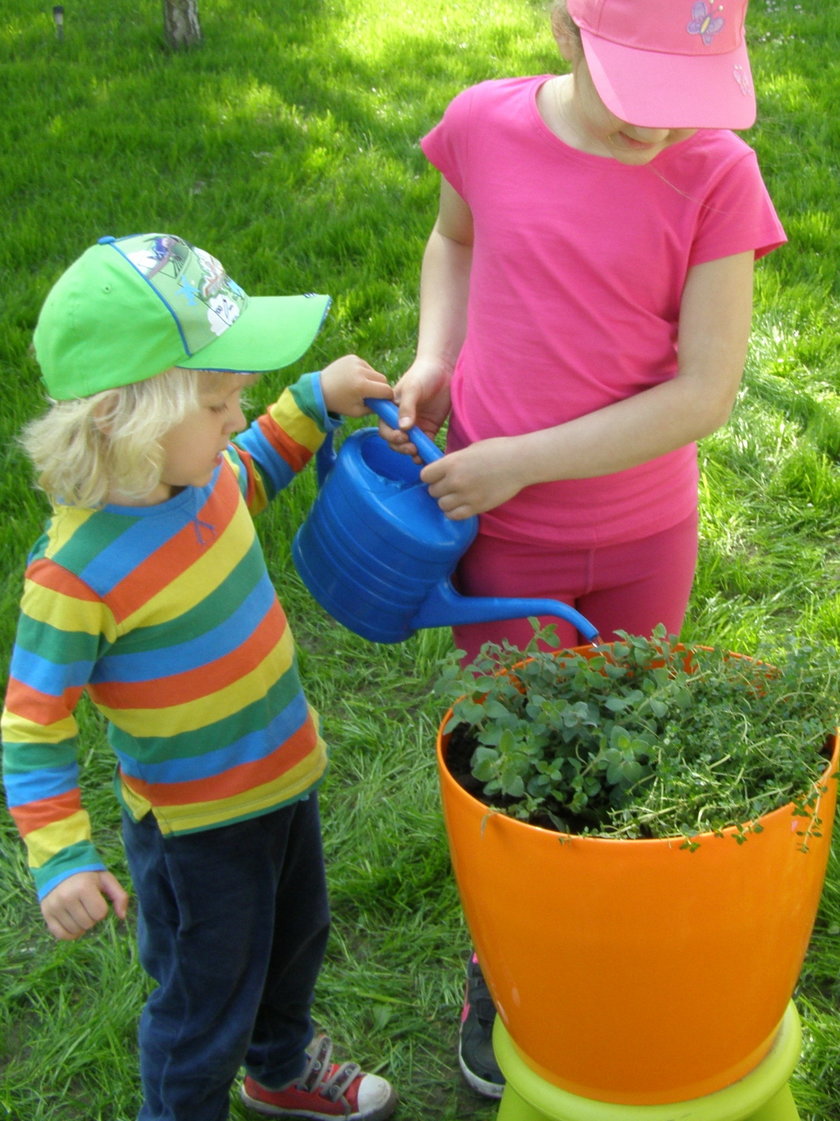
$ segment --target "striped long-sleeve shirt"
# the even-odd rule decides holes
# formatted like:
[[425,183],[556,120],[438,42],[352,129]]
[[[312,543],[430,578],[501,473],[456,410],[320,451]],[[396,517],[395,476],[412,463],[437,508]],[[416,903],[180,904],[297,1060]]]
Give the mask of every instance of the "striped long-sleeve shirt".
[[40,898],[72,873],[105,868],[94,846],[79,790],[77,704],[84,691],[107,718],[109,742],[119,761],[118,793],[123,804],[137,820],[151,811],[165,834],[198,831],[263,814],[304,795],[324,775],[327,754],[299,681],[293,639],[267,570],[251,518],[304,466],[335,422],[325,413],[318,375],[306,375],[231,445],[206,488],[189,487],[159,506],[56,507],[29,559],[2,723],[4,779],[9,807],[24,838]]

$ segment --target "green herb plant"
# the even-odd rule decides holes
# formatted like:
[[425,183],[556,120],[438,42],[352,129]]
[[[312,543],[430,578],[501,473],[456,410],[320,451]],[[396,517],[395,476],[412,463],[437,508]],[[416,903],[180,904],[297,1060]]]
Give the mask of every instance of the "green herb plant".
[[830,652],[788,642],[782,658],[775,656],[773,664],[701,646],[682,646],[660,626],[650,639],[619,632],[619,641],[595,650],[553,651],[538,646],[538,639],[551,640],[553,627],[537,632],[525,653],[507,644],[485,646],[472,666],[449,665],[435,686],[438,693],[455,698],[447,725],[450,770],[470,769],[465,784],[492,807],[511,816],[560,831],[630,838],[683,837],[685,846],[696,847],[698,834],[726,832],[739,842],[761,829],[760,816],[790,802],[802,820],[802,847],[819,832],[817,780],[825,769],[840,706],[838,672]]

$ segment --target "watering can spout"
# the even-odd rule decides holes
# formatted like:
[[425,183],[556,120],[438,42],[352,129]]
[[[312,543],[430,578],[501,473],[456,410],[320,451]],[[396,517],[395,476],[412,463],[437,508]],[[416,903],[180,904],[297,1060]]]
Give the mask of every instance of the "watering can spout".
[[469,597],[458,594],[450,580],[444,580],[430,589],[425,600],[412,621],[412,629],[491,622],[535,616],[552,616],[571,623],[587,641],[596,645],[599,637],[597,628],[578,611],[561,601],[541,598],[493,597]]

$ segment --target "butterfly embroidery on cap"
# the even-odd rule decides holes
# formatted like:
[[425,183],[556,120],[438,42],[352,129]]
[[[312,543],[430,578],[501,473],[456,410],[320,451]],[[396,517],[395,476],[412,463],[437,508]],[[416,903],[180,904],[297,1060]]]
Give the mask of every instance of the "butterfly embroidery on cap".
[[[705,45],[710,45],[715,35],[723,28],[725,21],[722,16],[713,14],[714,9],[703,0],[693,3],[691,10],[692,17],[687,26],[688,34],[700,35]],[[717,12],[723,11],[723,4],[717,6]]]

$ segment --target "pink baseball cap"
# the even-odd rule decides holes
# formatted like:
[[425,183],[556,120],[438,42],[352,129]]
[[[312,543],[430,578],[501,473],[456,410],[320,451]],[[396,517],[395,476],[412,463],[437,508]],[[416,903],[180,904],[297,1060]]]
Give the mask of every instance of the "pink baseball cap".
[[595,87],[608,109],[623,121],[647,128],[717,128],[746,129],[755,122],[756,104],[744,34],[744,23],[748,0],[567,0],[567,11],[581,32],[584,52]]

